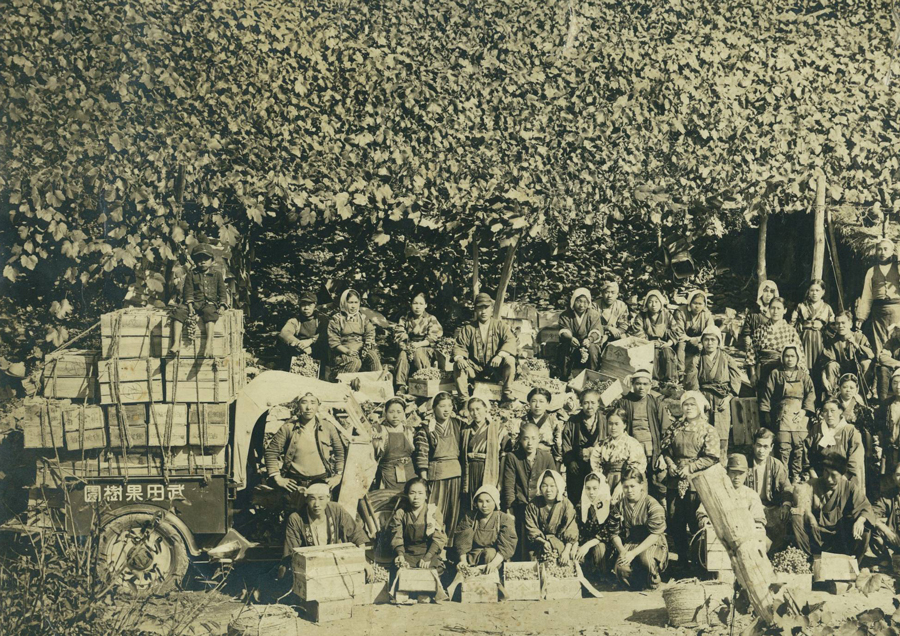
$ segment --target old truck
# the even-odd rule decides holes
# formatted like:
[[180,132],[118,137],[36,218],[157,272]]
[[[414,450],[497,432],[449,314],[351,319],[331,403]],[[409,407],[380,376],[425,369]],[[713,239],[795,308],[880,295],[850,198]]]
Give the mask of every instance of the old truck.
[[[20,531],[50,528],[83,537],[99,529],[100,563],[124,583],[138,590],[164,590],[182,581],[192,560],[280,559],[283,539],[283,496],[266,485],[260,470],[267,434],[266,427],[268,411],[310,391],[321,400],[320,414],[337,425],[347,444],[347,461],[337,501],[354,515],[373,479],[376,467],[369,424],[350,387],[277,371],[265,371],[239,388],[209,371],[209,360],[189,357],[187,370],[180,369],[181,356],[120,358],[104,345],[95,382],[61,384],[62,362],[51,372],[55,385],[49,394],[71,396],[32,399],[18,414],[27,452],[33,455],[36,479],[28,488],[31,514],[4,527]],[[122,341],[118,353],[131,347],[135,353],[145,353],[143,346]],[[168,389],[155,395],[157,377]],[[216,402],[207,396],[212,381]],[[119,334],[127,332],[124,321],[120,320]],[[98,394],[100,405],[88,404]],[[151,335],[158,324],[144,332]]]

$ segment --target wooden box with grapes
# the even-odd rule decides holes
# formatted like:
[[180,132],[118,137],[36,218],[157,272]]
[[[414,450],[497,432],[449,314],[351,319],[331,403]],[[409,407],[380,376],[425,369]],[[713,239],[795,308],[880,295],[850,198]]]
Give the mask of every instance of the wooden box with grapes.
[[541,600],[540,566],[539,562],[508,562],[503,563],[502,581],[507,600]]
[[548,600],[564,600],[581,598],[581,584],[574,564],[565,566],[554,563],[542,563],[542,573],[544,598]]
[[596,390],[600,395],[600,399],[602,406],[607,407],[617,400],[627,391],[622,380],[604,373],[587,369],[583,369],[576,377],[569,381],[568,386],[579,393],[591,389]]
[[452,380],[447,374],[443,373],[438,369],[433,367],[418,371],[409,379],[408,386],[408,390],[410,394],[418,397],[429,398],[433,397],[442,391],[451,392],[454,386]]

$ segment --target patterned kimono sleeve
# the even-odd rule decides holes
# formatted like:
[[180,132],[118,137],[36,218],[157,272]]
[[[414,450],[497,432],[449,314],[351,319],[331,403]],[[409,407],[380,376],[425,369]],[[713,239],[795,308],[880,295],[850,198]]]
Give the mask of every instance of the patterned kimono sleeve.
[[650,534],[664,535],[666,530],[666,518],[665,513],[661,505],[650,497],[647,509],[647,516],[645,524]]
[[629,455],[626,460],[626,463],[630,466],[635,467],[640,473],[645,473],[647,468],[647,458],[643,446],[633,438],[629,437],[628,442]]
[[417,428],[415,432],[413,441],[414,445],[413,461],[416,472],[420,474],[428,469],[429,463],[430,447],[429,434],[426,426],[424,425]]
[[611,507],[609,515],[607,519],[602,525],[596,537],[600,541],[605,542],[610,541],[612,537],[620,535],[622,528],[622,523],[621,504],[619,503]]
[[429,318],[426,331],[428,346],[435,346],[443,336],[443,328],[437,318],[433,315],[429,315]]

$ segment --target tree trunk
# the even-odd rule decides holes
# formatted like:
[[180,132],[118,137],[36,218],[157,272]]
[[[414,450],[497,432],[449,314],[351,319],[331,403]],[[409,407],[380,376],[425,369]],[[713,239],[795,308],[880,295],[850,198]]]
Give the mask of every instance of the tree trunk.
[[757,258],[757,275],[760,285],[767,280],[767,263],[766,259],[767,239],[768,217],[768,211],[764,204],[760,210]]
[[516,251],[521,239],[521,233],[514,238],[512,243],[509,245],[505,261],[501,272],[501,276],[495,300],[493,315],[494,319],[499,319],[505,296],[508,285],[511,278]]
[[826,187],[825,176],[823,172],[819,172],[817,176],[816,202],[815,213],[813,258],[811,279],[822,279],[824,268],[825,236],[825,189]]
[[473,303],[480,290],[479,265],[479,243],[477,237],[473,237],[472,244],[472,259],[473,263],[472,282],[472,295]]
[[844,292],[842,272],[840,266],[837,246],[834,233],[832,216],[829,211],[826,216],[831,261],[833,266],[837,291],[837,298],[839,311],[845,311],[845,306],[843,294]]

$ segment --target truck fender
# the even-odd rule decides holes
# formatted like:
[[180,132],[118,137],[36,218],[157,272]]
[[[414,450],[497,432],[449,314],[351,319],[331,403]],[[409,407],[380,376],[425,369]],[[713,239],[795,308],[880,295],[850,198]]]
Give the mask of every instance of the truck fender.
[[156,506],[141,504],[135,504],[119,508],[105,515],[102,520],[102,525],[106,525],[111,521],[125,515],[135,513],[144,513],[152,515],[156,515],[162,512],[164,513],[163,520],[171,525],[181,536],[184,540],[190,555],[195,557],[200,555],[201,551],[198,546],[193,534],[185,523],[180,518],[168,511]]

